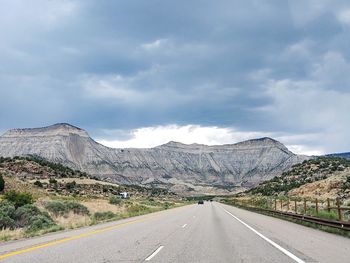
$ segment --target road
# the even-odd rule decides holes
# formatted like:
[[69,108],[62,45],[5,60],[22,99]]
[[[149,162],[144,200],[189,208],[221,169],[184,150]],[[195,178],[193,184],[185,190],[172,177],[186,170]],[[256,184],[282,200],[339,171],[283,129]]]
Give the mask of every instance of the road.
[[167,262],[293,262],[350,262],[350,239],[332,234],[326,233],[289,222],[214,202],[205,202],[205,205],[192,205],[168,210],[151,214],[64,232],[55,233],[40,237],[24,240],[0,243],[0,261],[17,263],[22,262],[65,262],[73,262],[77,263],[88,262]]

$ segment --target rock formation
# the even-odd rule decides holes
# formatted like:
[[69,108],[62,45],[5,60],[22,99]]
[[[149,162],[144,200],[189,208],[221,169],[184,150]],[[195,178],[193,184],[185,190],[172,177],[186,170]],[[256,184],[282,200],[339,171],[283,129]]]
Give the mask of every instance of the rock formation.
[[105,180],[120,183],[164,186],[175,191],[179,191],[207,189],[214,187],[222,189],[236,187],[248,188],[272,177],[280,174],[288,169],[293,165],[309,158],[297,155],[291,152],[281,143],[270,138],[254,139],[234,144],[211,146],[196,144],[188,145],[176,142],[171,142],[154,148],[142,149],[131,148],[119,149],[108,148],[91,139],[86,131],[68,124],[56,124],[48,127],[28,129],[13,129],[0,136],[0,156],[7,157],[33,155],[77,169],[81,170]]

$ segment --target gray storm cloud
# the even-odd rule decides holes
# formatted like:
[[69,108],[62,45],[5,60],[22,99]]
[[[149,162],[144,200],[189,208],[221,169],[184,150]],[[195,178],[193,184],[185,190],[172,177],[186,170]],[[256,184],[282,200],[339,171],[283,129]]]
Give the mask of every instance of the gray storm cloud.
[[[200,127],[213,127],[232,130],[250,134],[273,134],[289,145],[299,145],[308,149],[320,149],[324,152],[346,151],[350,149],[348,134],[350,127],[350,80],[349,76],[350,62],[350,5],[345,1],[207,1],[70,1],[46,0],[26,1],[9,1],[1,1],[0,20],[0,130],[16,127],[31,127],[48,125],[57,122],[70,122],[89,130],[92,135],[105,140],[119,141],[132,131],[146,127],[159,127],[196,125]],[[115,130],[119,131],[114,139],[110,136]],[[238,138],[230,135],[233,140]]]

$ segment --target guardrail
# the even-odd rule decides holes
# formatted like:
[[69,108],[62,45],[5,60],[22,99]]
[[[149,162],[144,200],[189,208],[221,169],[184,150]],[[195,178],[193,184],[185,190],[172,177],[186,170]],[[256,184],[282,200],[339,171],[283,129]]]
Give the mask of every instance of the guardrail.
[[[340,229],[350,231],[350,221],[344,221],[343,211],[350,211],[350,207],[342,206],[340,199],[331,200],[331,199],[322,200],[316,199],[291,199],[265,198],[265,204],[260,201],[260,206],[256,205],[256,199],[249,200],[245,199],[241,200],[237,199],[230,200],[230,202],[224,202],[232,205],[245,208],[250,210],[287,217],[303,221]],[[334,209],[337,213],[337,219],[332,219],[318,217],[323,211],[332,212]],[[309,215],[311,210],[314,215]],[[264,207],[261,207],[262,203]]]

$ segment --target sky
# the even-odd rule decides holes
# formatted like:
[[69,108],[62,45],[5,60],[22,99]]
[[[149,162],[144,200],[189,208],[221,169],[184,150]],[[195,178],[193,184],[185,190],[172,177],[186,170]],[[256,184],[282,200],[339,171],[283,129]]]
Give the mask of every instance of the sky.
[[0,0],[0,133],[12,128],[40,127],[62,122],[69,123],[87,130],[95,140],[110,147],[151,147],[171,141],[179,141],[184,143],[225,144],[253,138],[269,136],[283,142],[294,152],[304,154],[318,154],[350,151],[350,41],[350,1],[322,0],[264,1],[256,0],[178,1],[157,0],[138,1],[72,0]]

